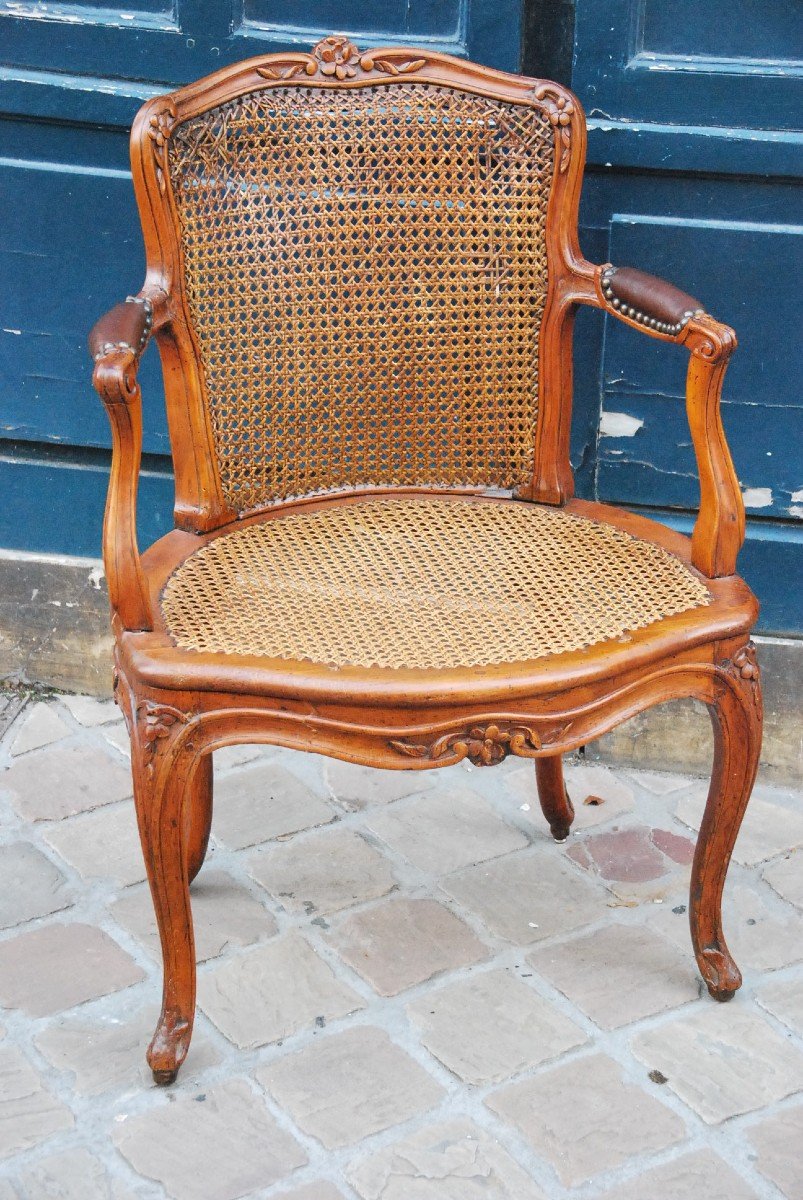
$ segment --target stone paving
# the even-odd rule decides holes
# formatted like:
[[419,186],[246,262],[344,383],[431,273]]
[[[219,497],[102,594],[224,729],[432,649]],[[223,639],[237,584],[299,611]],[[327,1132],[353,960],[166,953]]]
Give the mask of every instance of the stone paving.
[[570,841],[554,845],[538,809],[532,764],[514,759],[486,772],[463,765],[434,772],[379,773],[272,748],[241,747],[216,755],[216,811],[210,856],[193,888],[199,958],[199,1015],[191,1053],[173,1089],[154,1088],[143,1057],[159,1004],[158,950],[133,816],[124,729],[113,704],[64,695],[19,711],[0,748],[0,1200],[477,1200],[802,1200],[803,1191],[803,794],[759,784],[729,881],[726,928],[746,982],[733,1003],[721,1007],[704,995],[691,957],[686,912],[689,863],[705,790],[697,778],[610,770],[578,760],[566,772],[578,815]]

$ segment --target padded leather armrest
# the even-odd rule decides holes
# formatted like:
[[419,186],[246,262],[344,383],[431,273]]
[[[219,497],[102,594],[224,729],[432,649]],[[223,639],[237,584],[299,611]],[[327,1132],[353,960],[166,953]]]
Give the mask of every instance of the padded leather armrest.
[[603,269],[600,279],[603,295],[613,308],[632,320],[664,334],[674,335],[679,333],[693,316],[703,312],[704,308],[698,300],[659,278],[634,268],[607,266]]
[[89,334],[88,342],[90,354],[96,362],[105,355],[118,351],[128,351],[138,359],[147,344],[151,331],[153,322],[153,308],[150,300],[144,297],[129,297],[125,301],[116,305],[98,320]]

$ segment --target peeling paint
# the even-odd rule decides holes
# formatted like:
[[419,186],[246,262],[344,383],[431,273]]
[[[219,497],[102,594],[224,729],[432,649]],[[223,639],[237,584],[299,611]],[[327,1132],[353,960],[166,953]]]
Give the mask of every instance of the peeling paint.
[[790,498],[793,504],[803,503],[803,487],[791,493]]
[[94,589],[99,590],[101,586],[101,582],[104,577],[104,572],[102,566],[97,566],[88,574],[88,582]]
[[745,507],[754,508],[762,508],[772,506],[773,500],[772,489],[767,487],[751,487],[743,489],[743,499]]
[[622,412],[603,412],[601,414],[599,430],[602,437],[632,437],[643,427],[644,421]]

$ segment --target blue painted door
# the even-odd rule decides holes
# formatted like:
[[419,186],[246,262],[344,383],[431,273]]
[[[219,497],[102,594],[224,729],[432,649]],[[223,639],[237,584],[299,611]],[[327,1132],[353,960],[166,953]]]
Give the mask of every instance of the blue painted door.
[[[147,98],[248,56],[288,48],[306,49],[331,32],[347,32],[357,44],[419,44],[514,71],[520,63],[521,0],[133,0],[118,8],[100,7],[86,0],[49,4],[26,0],[0,0],[0,276],[3,294],[0,351],[0,547],[98,557],[110,446],[106,417],[91,387],[86,341],[87,329],[105,309],[139,287],[144,276],[141,240],[128,167],[128,128],[140,104]],[[139,515],[143,546],[172,526],[172,484],[158,357],[151,349],[142,363],[145,432]]]
[[[774,632],[803,632],[803,393],[800,364],[802,250],[801,226],[803,17],[799,4],[772,0],[577,0],[572,84],[589,114],[589,163],[581,215],[583,248],[592,259],[645,268],[676,283],[737,330],[740,345],[725,380],[723,412],[748,514],[748,536],[739,566],[762,601],[761,629]],[[638,337],[620,324],[584,314],[577,333],[578,374],[574,456],[582,492],[656,514],[688,529],[697,500],[695,469],[683,403],[685,352]]]

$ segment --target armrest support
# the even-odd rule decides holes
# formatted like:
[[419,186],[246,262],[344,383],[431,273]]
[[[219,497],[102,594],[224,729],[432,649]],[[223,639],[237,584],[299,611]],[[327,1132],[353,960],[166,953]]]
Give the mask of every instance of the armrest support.
[[103,529],[103,558],[112,607],[127,630],[150,630],[153,626],[146,584],[141,566],[136,535],[136,504],[142,440],[141,395],[137,379],[139,359],[149,339],[153,323],[152,302],[145,297],[130,298],[115,306],[96,323],[89,336],[89,348],[94,360],[93,384],[104,404],[112,429],[112,462]]
[[723,378],[737,341],[734,331],[707,314],[696,299],[656,277],[631,268],[596,267],[583,263],[577,279],[581,285],[575,294],[578,302],[591,304],[650,336],[684,345],[691,352],[686,385],[687,413],[700,481],[700,506],[692,537],[692,563],[705,577],[714,578],[733,574],[745,532],[745,514],[741,492],[722,425],[720,403]]

